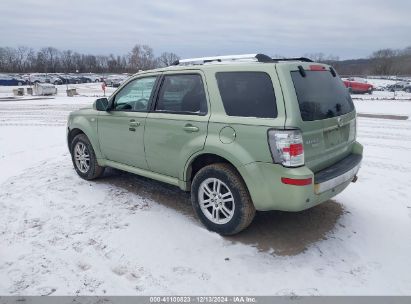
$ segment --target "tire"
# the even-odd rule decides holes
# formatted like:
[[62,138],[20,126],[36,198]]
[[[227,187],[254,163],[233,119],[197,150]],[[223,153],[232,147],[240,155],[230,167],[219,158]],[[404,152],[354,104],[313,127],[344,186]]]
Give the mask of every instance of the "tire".
[[[79,176],[84,179],[89,180],[95,179],[101,176],[104,172],[105,168],[98,165],[94,150],[89,140],[85,134],[80,134],[75,136],[71,143],[70,148],[72,159],[73,164],[76,171]],[[77,156],[86,162],[81,164],[81,160],[76,160],[76,156]],[[81,150],[77,152],[77,148]],[[80,152],[83,151],[83,153]]]
[[18,86],[22,86],[23,85],[22,82],[18,82]]
[[[246,186],[242,178],[231,165],[224,163],[217,163],[206,166],[198,171],[193,180],[191,187],[191,201],[194,209],[198,217],[207,229],[218,233],[222,235],[233,235],[243,230],[249,226],[253,219],[256,211]],[[219,189],[212,187],[217,184],[220,184]],[[223,202],[224,196],[227,201]],[[213,196],[218,193],[220,195]]]

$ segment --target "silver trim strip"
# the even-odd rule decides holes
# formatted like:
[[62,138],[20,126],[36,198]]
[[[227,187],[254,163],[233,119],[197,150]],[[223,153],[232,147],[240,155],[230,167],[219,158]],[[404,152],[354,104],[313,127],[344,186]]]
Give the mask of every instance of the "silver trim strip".
[[319,194],[336,187],[337,186],[346,182],[353,179],[354,177],[358,172],[361,165],[361,162],[354,167],[348,171],[334,178],[319,184],[314,184],[314,190],[316,194]]

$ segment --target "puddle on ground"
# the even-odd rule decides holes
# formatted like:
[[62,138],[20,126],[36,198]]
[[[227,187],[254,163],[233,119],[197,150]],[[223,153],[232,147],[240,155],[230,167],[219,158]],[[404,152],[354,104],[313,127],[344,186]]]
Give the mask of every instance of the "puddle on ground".
[[[300,212],[284,212],[278,211],[258,212],[251,225],[244,231],[236,235],[224,237],[228,240],[254,246],[261,251],[268,252],[283,256],[294,255],[304,252],[309,245],[326,239],[327,234],[333,230],[340,217],[344,214],[343,206],[334,200],[329,201],[304,211]],[[197,220],[191,205],[189,193],[183,191],[176,187],[160,182],[143,177],[113,169],[107,169],[104,177],[97,181],[100,182],[110,184],[127,190],[140,196],[146,197],[158,203],[166,206]]]
[[252,224],[241,234],[228,237],[226,238],[246,244],[255,245],[260,251],[269,251],[273,250],[275,255],[295,255],[304,252],[308,246],[321,240],[325,240],[328,233],[333,230],[339,218],[343,215],[344,211],[342,205],[332,200],[330,200],[317,206],[301,212],[286,212],[276,211],[258,212]]

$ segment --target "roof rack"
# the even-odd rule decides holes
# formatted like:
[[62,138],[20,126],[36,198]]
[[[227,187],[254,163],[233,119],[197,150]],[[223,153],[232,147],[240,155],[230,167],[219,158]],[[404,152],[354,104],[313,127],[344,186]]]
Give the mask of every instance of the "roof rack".
[[276,62],[283,61],[297,61],[308,62],[312,62],[314,61],[310,59],[305,57],[299,57],[297,58],[272,58],[272,60]]
[[269,62],[274,62],[274,60],[270,57],[266,55],[262,54],[246,54],[242,55],[232,55],[224,56],[206,57],[196,58],[177,60],[171,64],[174,65],[199,65],[212,62],[219,62],[242,61],[246,61]]

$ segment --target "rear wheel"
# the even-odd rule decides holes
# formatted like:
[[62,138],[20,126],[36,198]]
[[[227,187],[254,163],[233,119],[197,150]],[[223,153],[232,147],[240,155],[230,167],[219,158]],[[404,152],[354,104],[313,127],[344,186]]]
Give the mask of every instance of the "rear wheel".
[[230,235],[235,234],[247,228],[252,221],[255,215],[255,209],[245,184],[241,177],[230,164],[218,163],[203,167],[194,177],[191,189],[191,199],[194,210],[201,221],[208,229],[223,235]]
[[100,177],[104,171],[104,167],[99,166],[92,146],[87,136],[83,134],[78,134],[80,135],[75,136],[71,144],[71,154],[74,167],[78,175],[84,179],[91,180]]

